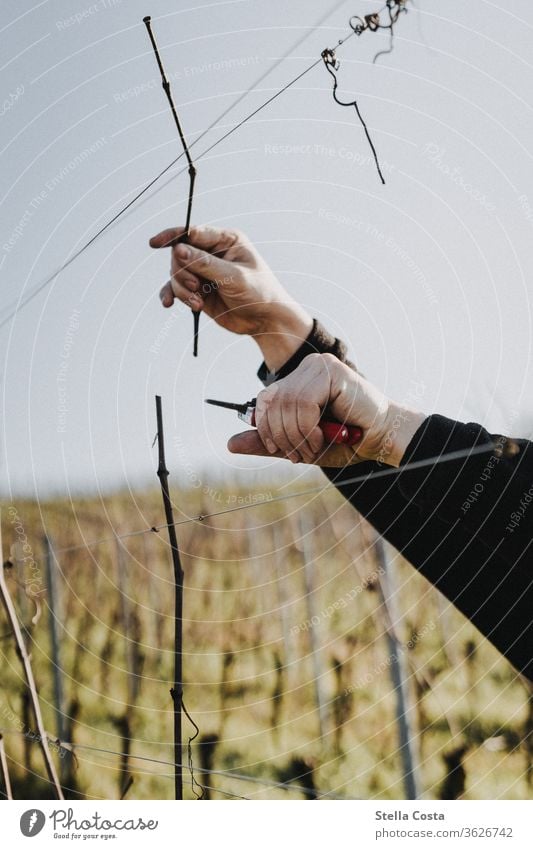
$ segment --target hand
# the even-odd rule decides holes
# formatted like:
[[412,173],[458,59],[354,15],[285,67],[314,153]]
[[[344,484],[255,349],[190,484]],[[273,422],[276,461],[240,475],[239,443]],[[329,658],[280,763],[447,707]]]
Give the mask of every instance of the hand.
[[[391,401],[362,377],[330,354],[310,354],[292,374],[260,392],[257,398],[256,415],[257,429],[233,436],[228,443],[228,449],[233,453],[255,454],[265,456],[285,457],[293,462],[302,462],[331,467],[340,467],[366,460],[377,460],[398,467],[407,446],[425,418],[424,414],[410,410]],[[328,417],[347,424],[360,426],[364,433],[362,441],[356,446],[325,445],[323,435],[318,425],[325,411]]]
[[210,227],[195,227],[191,230],[188,244],[178,241],[184,232],[183,228],[166,229],[149,240],[152,248],[171,247],[171,278],[161,290],[160,297],[164,307],[170,307],[176,299],[186,304],[195,311],[203,311],[223,327],[235,333],[251,335],[259,345],[269,368],[278,369],[300,346],[311,330],[312,321],[308,314],[291,298],[245,235],[235,230],[217,229]]

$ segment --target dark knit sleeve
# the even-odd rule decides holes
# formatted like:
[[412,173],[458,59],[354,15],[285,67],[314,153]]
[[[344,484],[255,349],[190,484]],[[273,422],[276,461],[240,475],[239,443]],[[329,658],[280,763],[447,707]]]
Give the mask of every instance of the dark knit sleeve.
[[[528,515],[529,506],[533,503],[533,444],[526,439],[513,439],[497,434],[491,434],[477,423],[464,424],[439,415],[431,415],[420,427],[405,452],[401,465],[410,469],[399,476],[400,491],[409,500],[417,504],[426,514],[435,512],[447,522],[460,524],[471,534],[476,536],[491,548],[499,548],[506,557],[515,558],[533,541],[532,528],[533,511]],[[421,461],[425,464],[418,468],[411,466]]]
[[310,353],[331,353],[341,361],[355,368],[347,357],[347,348],[344,342],[333,336],[314,318],[312,328],[307,338],[296,352],[282,367],[279,371],[269,371],[264,361],[258,371],[258,377],[266,386],[291,374]]

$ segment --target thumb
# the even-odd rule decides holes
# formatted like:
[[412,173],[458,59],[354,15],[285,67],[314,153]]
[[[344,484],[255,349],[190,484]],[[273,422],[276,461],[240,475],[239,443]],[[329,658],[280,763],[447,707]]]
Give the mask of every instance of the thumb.
[[150,247],[155,248],[162,248],[171,247],[179,243],[179,241],[185,232],[185,227],[179,227],[177,228],[170,228],[162,231],[150,238],[149,243]]
[[230,453],[275,457],[283,457],[284,455],[280,452],[274,455],[269,452],[263,444],[260,438],[257,430],[250,430],[232,436],[228,442],[227,446]]

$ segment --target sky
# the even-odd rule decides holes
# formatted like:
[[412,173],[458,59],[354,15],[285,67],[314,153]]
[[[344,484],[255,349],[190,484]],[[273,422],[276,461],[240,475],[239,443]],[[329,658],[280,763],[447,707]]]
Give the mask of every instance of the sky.
[[[398,23],[394,51],[371,63],[387,37],[368,33],[339,47],[339,96],[348,101],[356,95],[382,162],[386,185],[381,184],[355,111],[334,104],[330,77],[321,63],[203,158],[200,153],[350,32],[348,18],[376,11],[379,4],[365,0],[292,2],[239,0],[194,4],[180,0],[4,1],[0,41],[2,92],[0,114],[1,195],[0,266],[0,323],[181,152],[142,18],[149,13],[186,135],[191,142],[261,76],[271,71],[194,149],[198,168],[193,221],[245,230],[290,292],[333,332],[347,341],[358,368],[390,396],[424,410],[479,423],[494,431],[529,437],[533,428],[533,392],[531,304],[533,260],[532,77],[533,8],[527,0],[416,1]],[[149,250],[150,235],[184,221],[189,180],[177,164],[146,195],[0,329],[2,421],[0,444],[0,494],[7,498],[142,487],[155,482],[155,394],[163,396],[168,462],[174,483],[203,484],[239,474],[253,485],[282,469],[283,461],[229,456],[225,442],[241,426],[232,414],[205,406],[206,396],[242,402],[257,394],[260,356],[252,340],[231,335],[202,317],[199,358],[192,357],[192,317],[183,304],[163,311],[157,293],[168,277],[169,252]],[[282,474],[305,475],[301,467]]]

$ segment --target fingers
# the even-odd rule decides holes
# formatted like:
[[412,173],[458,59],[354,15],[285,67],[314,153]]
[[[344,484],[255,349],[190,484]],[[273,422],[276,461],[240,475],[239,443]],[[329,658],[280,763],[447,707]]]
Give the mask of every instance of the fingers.
[[[269,456],[279,458],[284,458],[283,452],[279,451],[272,455],[266,448],[261,439],[257,430],[253,430],[237,434],[231,437],[228,443],[228,449],[231,453],[238,454],[260,456]],[[354,450],[343,445],[329,447],[321,453],[319,457],[313,462],[317,465],[333,468],[335,467],[342,468],[348,465],[361,462]]]
[[228,250],[239,242],[246,242],[246,237],[234,230],[220,230],[208,227],[199,227],[191,228],[188,243],[180,241],[185,231],[183,227],[166,229],[150,239],[150,245],[154,248],[173,247],[172,256],[172,274],[179,273],[184,268],[188,273],[212,282],[224,282],[229,285],[235,279],[236,269],[235,263],[223,259],[222,255]]
[[179,227],[177,228],[171,228],[164,230],[150,238],[149,243],[150,247],[157,249],[162,248],[171,247],[178,243],[179,238],[185,233],[185,227]]
[[[205,227],[191,227],[189,233],[189,243],[203,250],[223,252],[227,250],[238,242],[243,243],[247,241],[245,236],[238,231],[224,228]],[[178,244],[185,232],[185,227],[177,227],[165,229],[151,238],[149,243],[152,248],[158,248],[171,247]]]
[[225,228],[216,228],[208,226],[202,226],[200,227],[192,227],[190,231],[190,242],[198,248],[209,251],[223,252],[238,243],[247,243],[248,240],[244,234],[237,230]]
[[179,300],[196,310],[201,308],[205,297],[210,294],[212,285],[211,283],[201,280],[190,272],[187,267],[180,265],[179,259],[174,256],[175,251],[173,254],[171,270],[171,278],[160,291],[160,299],[165,307],[171,307],[175,299]]
[[258,395],[256,412],[258,432],[265,446],[271,455],[276,455],[279,450],[291,461],[311,463],[315,462],[324,442],[323,434],[318,426],[320,415],[320,406],[309,400],[287,395],[279,390],[279,386],[273,386]]
[[[304,440],[305,447],[311,458],[318,456],[324,445],[324,437],[322,431],[317,423],[321,415],[320,407],[317,403],[302,401],[296,405],[296,419],[298,430]],[[312,459],[308,462],[314,462]]]
[[[201,310],[203,306],[203,299],[201,293],[194,288],[183,285],[175,279],[171,279],[161,289],[159,295],[163,306],[167,308],[172,306],[175,300],[179,300],[195,311]],[[197,287],[197,281],[194,281],[195,286]]]
[[285,433],[280,405],[275,401],[276,387],[259,393],[256,404],[256,417],[259,436],[271,456],[275,456],[279,452],[293,462],[300,462],[301,456],[291,443]]
[[235,264],[227,261],[205,251],[192,246],[181,243],[175,249],[173,254],[177,261],[189,274],[193,274],[212,282],[231,282],[235,275]]

